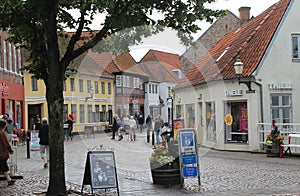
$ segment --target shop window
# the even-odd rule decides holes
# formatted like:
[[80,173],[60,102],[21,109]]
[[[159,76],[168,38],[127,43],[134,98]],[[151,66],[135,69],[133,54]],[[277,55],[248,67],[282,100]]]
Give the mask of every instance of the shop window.
[[209,102],[207,103],[206,104],[206,122],[207,140],[210,141],[215,142],[216,140],[216,122],[215,107],[215,103],[213,102]]
[[189,128],[195,128],[195,108],[194,104],[187,104],[186,106],[186,110],[187,126]]
[[176,119],[182,119],[183,117],[183,106],[181,105],[176,105]]
[[225,104],[225,131],[226,143],[237,143],[248,144],[248,116],[247,103],[245,102],[228,102],[226,103]]

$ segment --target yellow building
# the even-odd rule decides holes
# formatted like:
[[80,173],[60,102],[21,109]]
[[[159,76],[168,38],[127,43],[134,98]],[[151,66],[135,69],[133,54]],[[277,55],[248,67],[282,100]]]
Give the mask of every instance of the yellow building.
[[[108,109],[111,106],[113,111],[114,95],[114,76],[106,70],[106,66],[112,61],[111,55],[106,53],[94,53],[90,51],[83,57],[73,63],[70,67],[76,69],[77,73],[69,73],[70,75],[64,83],[64,111],[63,115],[65,120],[71,112],[74,115],[76,123],[74,125],[73,132],[83,132],[85,126],[90,125],[97,127],[98,130],[104,128],[108,121],[107,117]],[[45,86],[43,80],[37,80],[28,73],[24,73],[25,99],[25,119],[27,124],[26,128],[31,129],[37,118],[48,117],[48,112],[45,93]]]

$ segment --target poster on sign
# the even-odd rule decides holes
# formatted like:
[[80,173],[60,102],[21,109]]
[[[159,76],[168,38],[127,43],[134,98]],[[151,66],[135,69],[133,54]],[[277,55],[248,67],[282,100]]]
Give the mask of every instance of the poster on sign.
[[180,131],[180,141],[181,153],[191,153],[195,152],[195,138],[194,131]]

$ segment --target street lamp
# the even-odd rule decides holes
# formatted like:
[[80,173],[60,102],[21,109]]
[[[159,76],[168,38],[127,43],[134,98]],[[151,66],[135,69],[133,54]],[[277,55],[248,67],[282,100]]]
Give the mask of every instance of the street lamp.
[[173,88],[172,90],[169,86],[169,97],[167,99],[168,115],[168,122],[171,127],[171,136],[172,138],[174,133],[173,120],[173,109],[174,97],[174,93]]
[[244,84],[248,87],[248,90],[246,92],[247,94],[251,93],[255,93],[255,90],[252,90],[251,87],[251,82],[252,82],[251,80],[247,81],[241,81],[241,77],[243,72],[244,65],[241,60],[239,56],[238,57],[235,63],[234,64],[235,74],[237,75],[238,79],[239,86],[241,83]]

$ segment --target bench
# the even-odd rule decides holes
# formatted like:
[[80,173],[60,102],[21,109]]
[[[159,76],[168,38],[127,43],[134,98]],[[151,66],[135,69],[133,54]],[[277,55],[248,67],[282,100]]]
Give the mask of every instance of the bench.
[[[300,148],[300,144],[297,144],[291,143],[291,139],[294,138],[299,138],[300,140],[300,134],[298,133],[299,134],[293,133],[295,134],[289,134],[288,143],[289,144],[281,144],[281,147],[283,147],[287,149],[283,150],[286,155],[289,151],[289,156],[291,156],[291,149],[290,149],[291,147]],[[281,156],[282,158],[282,153]]]

